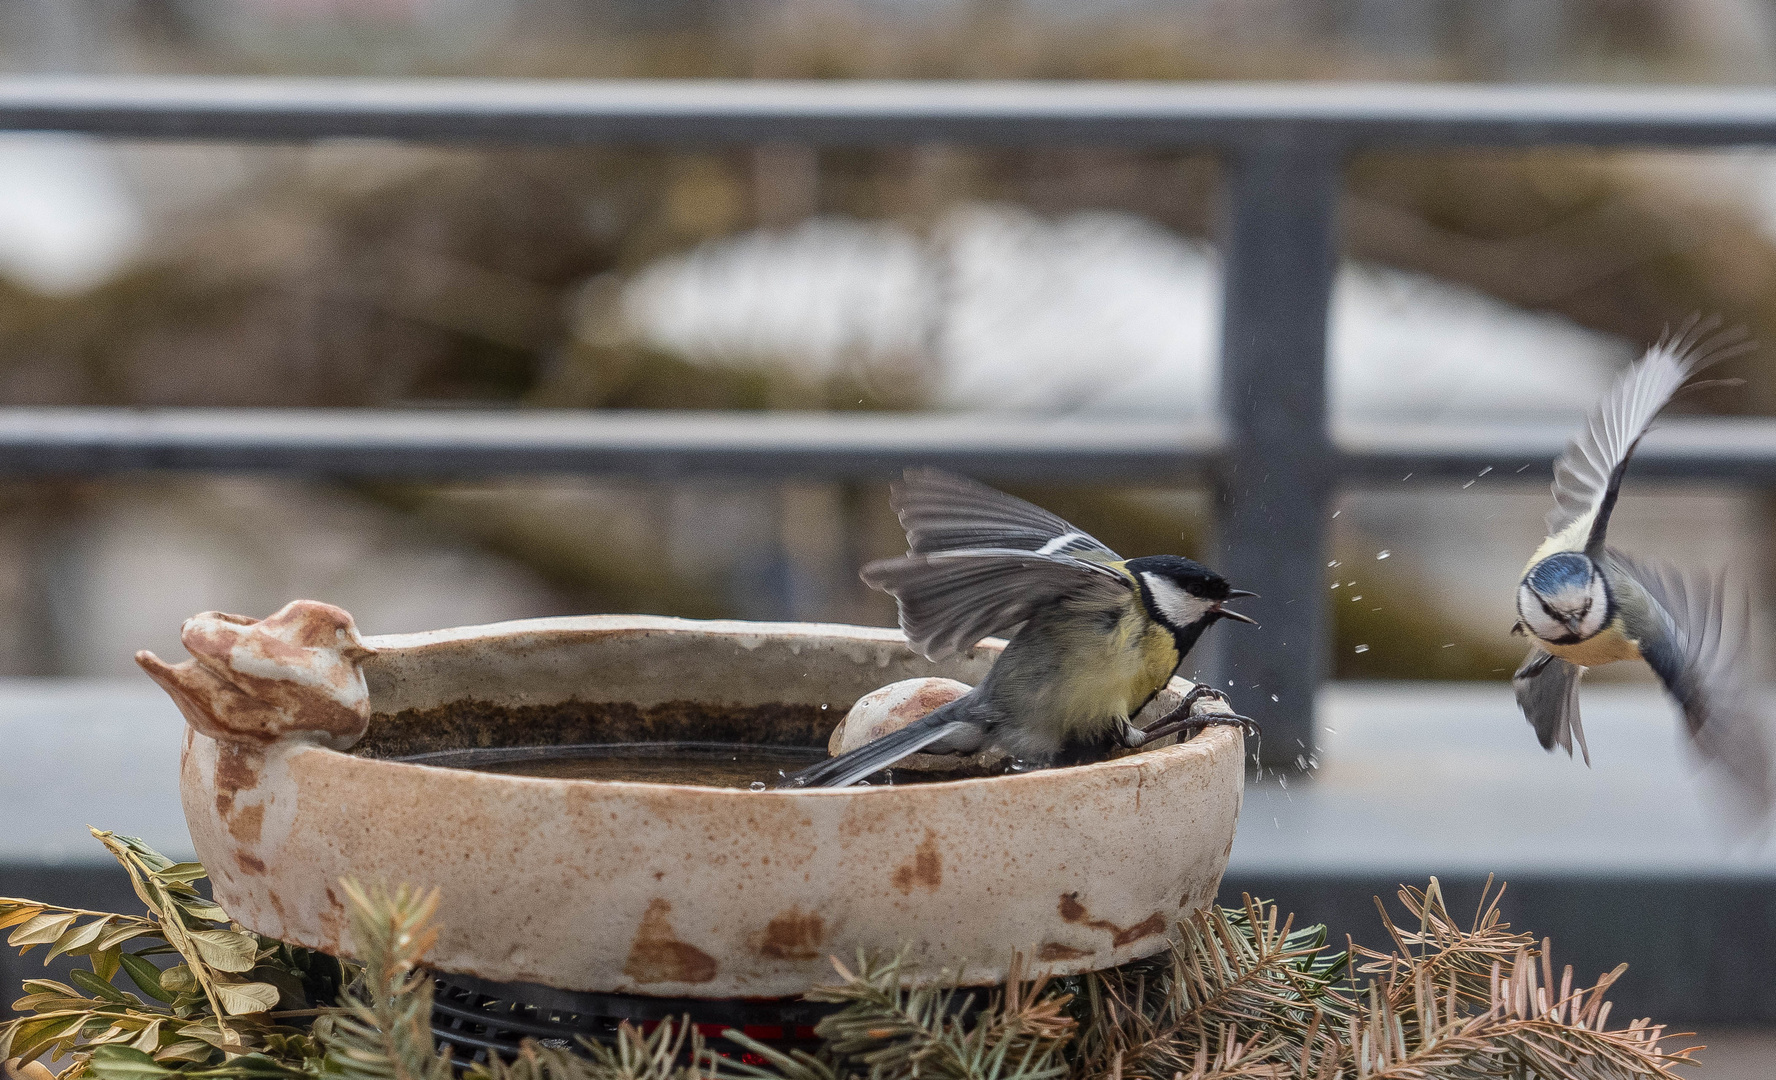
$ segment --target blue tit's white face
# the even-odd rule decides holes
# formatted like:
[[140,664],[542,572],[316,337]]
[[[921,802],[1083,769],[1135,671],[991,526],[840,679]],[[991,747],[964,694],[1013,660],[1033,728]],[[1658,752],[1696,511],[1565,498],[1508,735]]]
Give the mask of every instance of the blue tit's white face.
[[1611,615],[1609,597],[1602,575],[1595,564],[1582,553],[1566,552],[1551,556],[1532,567],[1520,584],[1517,598],[1518,614],[1525,626],[1539,639],[1557,644],[1568,644],[1589,639],[1604,629]]

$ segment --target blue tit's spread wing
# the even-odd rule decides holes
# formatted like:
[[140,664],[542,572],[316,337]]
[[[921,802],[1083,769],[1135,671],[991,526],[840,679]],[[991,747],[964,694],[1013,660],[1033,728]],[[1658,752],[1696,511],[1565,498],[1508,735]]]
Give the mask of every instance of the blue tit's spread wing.
[[961,476],[934,469],[907,470],[902,480],[891,486],[891,502],[907,534],[911,555],[970,549],[1008,549],[1052,555],[1069,555],[1089,561],[1120,561],[1120,557],[1100,541],[1046,510]]
[[1539,646],[1533,648],[1513,677],[1513,686],[1518,704],[1535,731],[1541,746],[1551,752],[1557,744],[1571,755],[1576,742],[1588,766],[1590,761],[1580,720],[1578,689],[1583,669],[1544,651]]
[[1126,600],[1135,583],[1118,567],[1064,555],[1003,548],[985,548],[916,554],[869,563],[860,573],[867,585],[894,595],[898,601],[900,626],[914,649],[931,659],[941,659],[971,647],[983,637],[1006,631],[1028,619],[1040,608],[1068,596],[1095,597],[1112,603]]
[[1776,801],[1776,783],[1771,776],[1776,747],[1769,719],[1750,694],[1749,609],[1744,602],[1732,602],[1723,575],[1686,575],[1672,567],[1649,560],[1633,558],[1612,549],[1608,553],[1617,577],[1627,577],[1648,599],[1643,613],[1624,603],[1625,628],[1637,639],[1642,656],[1682,708],[1692,744],[1707,764],[1727,777],[1740,798],[1757,817],[1765,815]]
[[1584,427],[1556,461],[1552,491],[1556,505],[1546,516],[1547,535],[1561,540],[1556,550],[1584,550],[1596,557],[1601,552],[1608,519],[1631,453],[1656,416],[1690,377],[1702,368],[1741,351],[1744,346],[1736,334],[1708,336],[1713,324],[1692,322],[1677,334],[1648,350],[1643,359],[1620,377],[1608,395],[1592,410]]

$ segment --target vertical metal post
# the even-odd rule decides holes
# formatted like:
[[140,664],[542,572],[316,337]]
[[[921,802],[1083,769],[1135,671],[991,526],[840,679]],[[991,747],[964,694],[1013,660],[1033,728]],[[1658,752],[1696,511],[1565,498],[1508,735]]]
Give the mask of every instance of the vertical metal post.
[[1324,575],[1333,473],[1332,448],[1327,429],[1326,347],[1330,297],[1336,264],[1336,215],[1342,158],[1339,148],[1297,139],[1277,140],[1231,150],[1224,164],[1221,404],[1231,449],[1219,482],[1218,567],[1235,586],[1259,592],[1262,598],[1240,606],[1261,620],[1264,629],[1243,635],[1238,627],[1222,628],[1219,674],[1238,708],[1263,724],[1262,760],[1281,768],[1314,747],[1314,696],[1325,668],[1328,636]]

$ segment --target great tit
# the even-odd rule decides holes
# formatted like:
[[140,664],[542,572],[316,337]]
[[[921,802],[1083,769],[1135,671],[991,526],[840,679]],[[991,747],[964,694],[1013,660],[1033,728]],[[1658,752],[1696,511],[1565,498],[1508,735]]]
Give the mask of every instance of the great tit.
[[1657,414],[1696,371],[1746,348],[1732,335],[1707,336],[1713,326],[1693,321],[1661,342],[1617,382],[1555,464],[1554,506],[1546,517],[1547,538],[1534,553],[1517,586],[1515,634],[1532,636],[1534,646],[1512,680],[1517,701],[1545,749],[1577,747],[1590,764],[1578,707],[1578,685],[1586,668],[1623,660],[1644,660],[1682,709],[1692,743],[1707,763],[1721,771],[1758,814],[1767,811],[1772,801],[1770,729],[1750,703],[1745,682],[1746,605],[1736,602],[1729,615],[1728,592],[1720,576],[1688,577],[1667,566],[1607,547],[1606,532],[1631,454]]
[[1223,722],[1252,725],[1244,716],[1191,720],[1189,706],[1210,688],[1197,687],[1180,707],[1142,731],[1131,719],[1163,688],[1203,632],[1223,617],[1253,624],[1253,619],[1222,606],[1230,599],[1256,594],[1233,588],[1219,574],[1186,558],[1164,555],[1124,560],[1100,541],[1043,509],[962,477],[934,470],[910,470],[891,489],[891,502],[908,536],[909,554],[870,563],[861,570],[862,581],[897,598],[901,628],[913,648],[933,661],[955,654],[989,635],[1017,630],[982,682],[966,694],[904,728],[786,779],[782,787],[847,786],[916,752],[969,754],[993,746],[1034,767],[1085,759],[1116,746],[1136,747],[1188,727]]

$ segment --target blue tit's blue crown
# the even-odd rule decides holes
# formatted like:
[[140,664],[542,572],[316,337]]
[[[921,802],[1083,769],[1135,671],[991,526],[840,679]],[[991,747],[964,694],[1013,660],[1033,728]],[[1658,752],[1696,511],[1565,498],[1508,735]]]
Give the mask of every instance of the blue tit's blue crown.
[[1595,571],[1595,566],[1587,556],[1579,552],[1563,552],[1547,557],[1532,567],[1527,576],[1528,585],[1537,593],[1544,596],[1554,596],[1570,590],[1585,591]]

